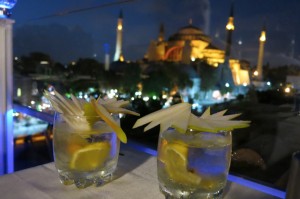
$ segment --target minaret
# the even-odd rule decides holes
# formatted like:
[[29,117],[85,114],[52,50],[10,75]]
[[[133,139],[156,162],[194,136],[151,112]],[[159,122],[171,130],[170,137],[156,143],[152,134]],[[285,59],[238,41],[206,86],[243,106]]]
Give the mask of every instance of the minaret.
[[218,84],[221,90],[230,90],[234,88],[234,83],[232,75],[232,72],[230,68],[230,64],[229,61],[231,52],[232,36],[233,31],[235,27],[234,26],[233,4],[233,0],[231,4],[231,5],[229,18],[226,27],[227,32],[226,45],[224,62],[223,64],[219,66],[219,82]]
[[104,67],[105,71],[109,71],[110,63],[109,47],[109,44],[106,43],[105,45],[104,43],[104,50],[105,54],[104,61]]
[[230,54],[231,52],[232,36],[232,32],[233,32],[235,27],[234,24],[233,2],[231,3],[230,14],[227,25],[226,24],[227,36],[226,44],[225,55],[225,62],[228,61],[229,61]]
[[295,39],[293,36],[293,39],[292,39],[290,44],[291,46],[290,58],[294,59],[295,45]]
[[258,74],[257,79],[258,81],[262,81],[263,79],[263,61],[264,51],[264,47],[266,40],[266,29],[264,24],[262,31],[261,30],[261,34],[259,40],[259,50],[258,55],[257,70]]
[[123,21],[123,14],[121,9],[119,16],[117,26],[117,30],[116,45],[114,59],[114,61],[118,61],[122,59],[123,59],[122,52],[122,37]]
[[158,38],[158,42],[160,42],[164,41],[164,31],[165,33],[164,29],[164,25],[162,23],[160,26]]

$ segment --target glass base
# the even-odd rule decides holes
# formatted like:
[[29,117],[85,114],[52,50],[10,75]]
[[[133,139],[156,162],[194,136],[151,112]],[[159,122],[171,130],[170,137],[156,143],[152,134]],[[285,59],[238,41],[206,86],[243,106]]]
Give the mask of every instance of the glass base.
[[222,199],[223,197],[223,189],[220,190],[214,193],[205,193],[195,190],[197,191],[187,191],[175,190],[171,190],[166,187],[164,187],[160,186],[160,191],[164,194],[165,198],[166,199]]
[[90,175],[92,174],[83,175],[73,174],[75,173],[64,171],[59,171],[59,178],[62,184],[66,185],[70,185],[75,184],[76,187],[82,189],[92,185],[97,186],[95,187],[101,186],[111,181],[113,176],[112,173],[107,173],[104,175],[96,174]]

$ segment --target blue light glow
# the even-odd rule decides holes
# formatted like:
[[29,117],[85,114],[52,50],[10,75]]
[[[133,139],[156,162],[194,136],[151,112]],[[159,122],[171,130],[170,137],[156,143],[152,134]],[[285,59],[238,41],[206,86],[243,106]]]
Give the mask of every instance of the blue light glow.
[[13,126],[13,109],[10,109],[6,114],[6,129],[7,133],[6,138],[6,150],[7,154],[6,156],[7,160],[6,164],[7,164],[6,172],[9,173],[15,172],[14,171],[14,143]]
[[4,131],[3,132],[0,136],[0,176],[1,174],[12,173],[14,170],[14,146],[13,139],[14,141],[13,132],[13,111],[11,108],[10,110],[3,114],[1,112],[0,117],[0,131]]
[[251,188],[267,194],[271,195],[284,199],[285,197],[285,192],[263,185],[247,180],[243,178],[231,175],[229,175],[228,178],[229,181],[245,186],[249,188]]
[[0,8],[11,9],[14,7],[17,2],[17,0],[0,0]]
[[153,156],[157,156],[157,151],[145,146],[142,144],[140,144],[136,142],[129,140],[128,139],[128,143],[125,145],[123,146],[127,146],[127,145],[137,150],[148,154]]
[[[239,184],[258,191],[280,198],[284,199],[286,194],[284,191],[280,191],[280,190],[263,185],[252,181],[247,180],[243,178],[232,175],[229,175],[228,178],[229,181]],[[152,149],[148,147],[143,146],[142,144],[137,143],[133,141],[128,141],[128,145],[131,147],[136,149],[137,150],[144,152],[153,156],[157,156],[157,151]]]

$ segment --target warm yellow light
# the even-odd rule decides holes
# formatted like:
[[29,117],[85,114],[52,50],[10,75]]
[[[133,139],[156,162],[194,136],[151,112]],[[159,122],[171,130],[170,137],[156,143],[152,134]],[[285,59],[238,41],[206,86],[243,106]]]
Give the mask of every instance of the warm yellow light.
[[254,73],[254,76],[258,76],[258,71],[254,71],[253,75]]
[[17,88],[17,97],[21,97],[22,93],[22,92],[21,88]]
[[120,23],[117,27],[118,30],[122,30],[122,25]]
[[124,58],[121,54],[120,59],[121,60],[119,61],[124,62]]
[[265,42],[266,40],[266,33],[267,32],[263,31],[262,30],[261,35],[259,39],[261,42]]
[[234,28],[234,18],[233,17],[229,17],[228,24],[227,22],[226,29],[229,30],[234,30],[235,26]]
[[197,59],[193,56],[191,56],[191,61],[195,61]]
[[49,64],[49,62],[47,61],[40,61],[40,64],[45,65]]
[[290,87],[286,87],[285,89],[285,93],[290,93],[291,91]]

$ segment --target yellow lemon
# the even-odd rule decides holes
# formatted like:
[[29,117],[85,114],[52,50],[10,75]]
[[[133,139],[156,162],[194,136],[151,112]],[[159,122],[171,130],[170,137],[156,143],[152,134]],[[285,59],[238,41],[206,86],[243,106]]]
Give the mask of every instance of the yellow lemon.
[[188,148],[184,145],[177,143],[170,143],[165,145],[162,149],[162,153],[164,157],[162,157],[167,172],[171,180],[175,181],[182,184],[192,186],[199,185],[201,181],[201,177],[195,173],[194,173],[188,169],[188,162],[187,158],[188,154]]
[[78,150],[73,154],[70,164],[70,168],[75,170],[78,171],[91,171],[103,166],[109,155],[111,146],[108,142],[98,142],[100,143],[96,143],[90,144]]
[[67,143],[67,150],[68,154],[73,155],[75,152],[84,147],[87,145],[88,145],[88,141],[86,139],[79,135],[75,133],[71,134],[68,138]]

